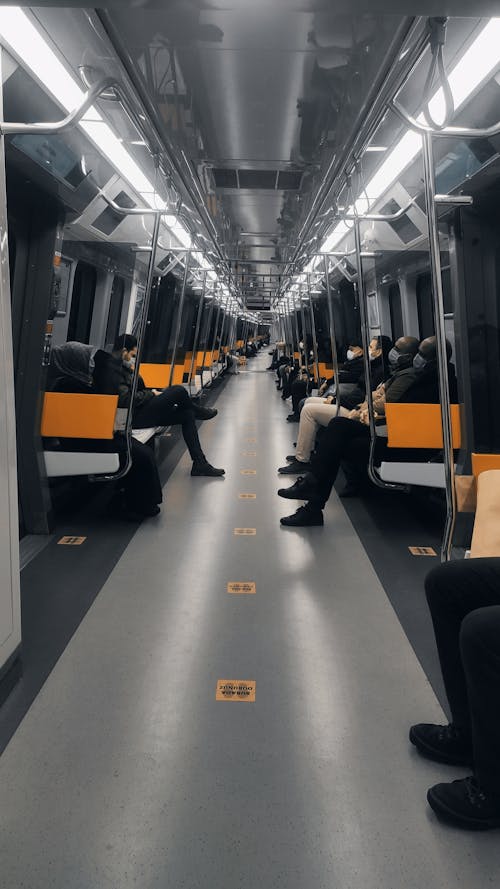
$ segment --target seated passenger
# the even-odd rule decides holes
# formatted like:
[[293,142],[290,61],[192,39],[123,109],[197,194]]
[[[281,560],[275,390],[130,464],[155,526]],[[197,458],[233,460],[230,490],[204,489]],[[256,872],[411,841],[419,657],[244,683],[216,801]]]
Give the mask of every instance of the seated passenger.
[[[214,467],[207,461],[199,440],[196,424],[197,419],[205,420],[213,417],[217,414],[217,410],[201,407],[194,403],[183,386],[166,387],[163,391],[146,389],[141,377],[133,406],[133,424],[136,429],[181,424],[184,439],[193,462],[191,476],[199,476],[222,477],[225,471]],[[133,371],[137,349],[137,340],[133,335],[123,334],[116,339],[112,355],[101,350],[95,354],[94,386],[97,392],[119,395],[118,406],[129,408]]]
[[[353,408],[352,391],[343,395],[341,387],[346,384],[339,383],[340,404],[338,410],[335,396],[307,398],[300,414],[296,454],[286,458],[289,464],[278,469],[279,474],[297,474],[310,468],[309,462],[319,426],[326,427],[333,418],[337,417],[361,418],[356,413],[364,407],[360,404]],[[383,380],[389,375],[391,366],[388,359],[391,349],[391,343],[388,337],[375,337],[370,343],[371,377],[375,390],[373,395],[377,404],[383,400],[385,393]],[[417,339],[403,337],[395,344],[402,354],[406,349],[408,366],[419,348]],[[362,379],[358,380],[357,398],[364,389],[364,371]]]
[[[343,385],[346,403],[353,407],[363,398],[365,391],[365,380],[363,356],[363,347],[356,345],[349,345],[347,352],[347,360],[339,366],[339,383]],[[314,369],[311,365],[310,369],[304,368],[305,373],[301,379],[294,382],[286,396],[284,392],[283,398],[292,395],[292,413],[286,417],[288,422],[300,422],[300,405],[308,393]],[[391,346],[390,340],[384,337],[385,345],[385,351],[384,358],[380,360],[380,366],[386,361],[387,353]],[[335,381],[333,377],[325,384],[326,388],[331,386],[335,388]],[[378,357],[382,356],[381,350]],[[350,395],[351,401],[347,401]]]
[[[160,511],[159,505],[162,501],[162,490],[154,454],[151,448],[132,438],[131,443],[132,464],[126,476],[120,480],[124,496],[124,507],[128,517],[136,518],[157,515]],[[68,342],[52,348],[49,378],[51,391],[91,394],[95,393],[92,376],[96,350],[94,346],[76,342]],[[89,439],[73,439],[60,441],[61,446],[68,450],[101,451],[113,450],[118,453],[123,467],[126,454],[126,443],[123,436],[115,435],[112,441]]]
[[500,827],[500,710],[498,704],[500,697],[500,558],[478,558],[443,564],[431,571],[425,582],[426,595],[432,618],[443,678],[452,718],[450,725],[418,724],[410,728],[410,741],[422,755],[441,763],[459,766],[472,766],[474,775],[454,781],[437,784],[429,789],[427,796],[429,804],[440,818],[459,827],[476,830]]
[[[311,470],[297,480],[291,488],[278,490],[278,494],[284,498],[309,501],[307,506],[299,508],[295,514],[281,519],[281,524],[287,526],[323,525],[323,509],[329,497],[342,460],[348,458],[353,446],[357,449],[361,446],[368,461],[370,438],[369,427],[361,420],[336,417],[330,421],[324,433],[315,456],[311,460]],[[397,370],[388,382],[385,391],[385,402],[428,403],[439,403],[439,386],[435,337],[429,337],[422,342],[410,368]],[[457,392],[455,370],[449,362],[448,373],[451,400],[456,402]],[[447,343],[448,361],[451,357],[451,346]]]

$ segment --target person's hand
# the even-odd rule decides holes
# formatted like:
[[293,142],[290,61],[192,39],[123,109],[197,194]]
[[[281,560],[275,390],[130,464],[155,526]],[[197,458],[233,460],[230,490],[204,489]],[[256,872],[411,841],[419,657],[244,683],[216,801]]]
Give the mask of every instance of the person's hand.
[[324,383],[320,386],[319,391],[319,395],[322,396],[326,390],[327,389],[327,385],[328,384]]
[[163,390],[156,389],[152,389],[153,394],[156,396],[157,396],[161,395]]
[[359,419],[362,424],[367,425],[369,424],[369,419],[368,408],[364,409],[359,412],[360,414]]
[[324,399],[324,403],[327,404],[332,404],[334,401],[334,397],[332,396],[328,396],[328,397]]
[[361,412],[358,408],[351,410],[348,415],[348,418],[354,420],[359,420],[361,416]]

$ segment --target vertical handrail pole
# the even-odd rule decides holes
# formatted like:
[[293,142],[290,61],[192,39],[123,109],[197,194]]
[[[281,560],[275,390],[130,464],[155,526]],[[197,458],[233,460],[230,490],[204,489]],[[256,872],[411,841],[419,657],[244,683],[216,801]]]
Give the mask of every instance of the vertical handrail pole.
[[211,353],[211,364],[210,368],[211,384],[213,383],[213,377],[214,379],[213,371],[213,367],[214,361],[213,356],[218,330],[219,320],[221,309],[221,304],[219,301],[217,312],[213,338],[212,340]]
[[187,250],[185,257],[185,266],[179,303],[176,317],[176,321],[174,335],[174,339],[169,377],[169,386],[172,386],[175,370],[175,364],[177,355],[180,332],[185,299],[185,294],[189,269],[191,255],[191,251]]
[[189,391],[191,395],[191,386],[193,375],[195,373],[198,343],[201,325],[201,321],[203,310],[206,290],[207,272],[205,271],[203,275],[203,282],[202,287],[203,287],[198,308],[196,323],[193,346],[192,356],[188,379]]
[[133,422],[133,407],[138,388],[140,363],[147,324],[150,299],[154,276],[157,248],[161,222],[161,212],[154,214],[154,220],[148,269],[146,284],[137,339],[137,353],[131,381],[130,401],[125,428],[126,448],[126,463],[120,472],[112,475],[111,478],[119,478],[127,474],[132,464],[131,445]]
[[336,402],[336,413],[338,417],[340,405],[340,386],[338,360],[337,344],[335,327],[335,323],[331,290],[329,275],[329,260],[326,253],[324,256],[324,268],[326,287],[327,302],[330,333],[330,340],[332,359],[333,376],[336,389],[335,404]]
[[319,388],[319,382],[320,378],[319,371],[319,365],[318,352],[317,337],[313,303],[311,289],[311,276],[309,273],[307,277],[307,282],[311,320],[311,329],[313,341],[313,349],[316,377],[316,384]]
[[291,301],[290,324],[291,332],[291,340],[292,344],[293,358],[294,360],[295,345],[293,335],[293,327],[295,327],[295,340],[300,362],[300,347],[299,349],[300,336],[298,324],[298,311],[295,302],[295,297]]
[[210,333],[210,329],[212,321],[213,316],[214,304],[214,296],[210,303],[210,307],[207,320],[207,325],[205,333],[204,348],[201,373],[202,391],[204,388],[204,372],[207,349],[208,338]]
[[429,233],[429,243],[433,298],[436,333],[437,360],[439,375],[439,389],[441,409],[447,514],[441,550],[441,561],[449,561],[452,553],[452,546],[457,507],[454,477],[455,473],[453,448],[451,412],[448,372],[448,360],[446,352],[446,338],[439,235],[435,196],[433,133],[427,132],[422,135],[424,167],[424,181]]
[[306,322],[305,315],[304,304],[302,296],[302,285],[299,285],[299,290],[298,292],[300,304],[300,309],[302,329],[302,342],[303,346],[302,351],[303,360],[307,369],[308,354],[307,343],[307,339]]

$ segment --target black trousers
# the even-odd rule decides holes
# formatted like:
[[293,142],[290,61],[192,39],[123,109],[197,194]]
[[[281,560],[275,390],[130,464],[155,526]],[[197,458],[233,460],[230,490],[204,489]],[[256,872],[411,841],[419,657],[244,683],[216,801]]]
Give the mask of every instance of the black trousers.
[[292,405],[293,412],[298,415],[300,411],[300,403],[307,396],[309,389],[309,381],[307,380],[300,379],[294,381],[291,387]]
[[174,386],[166,388],[159,396],[153,397],[144,405],[134,411],[134,428],[146,428],[156,426],[181,425],[183,437],[193,462],[202,462],[206,459],[199,440],[196,424],[194,405],[186,390],[181,386]]
[[368,461],[370,437],[369,428],[358,421],[340,417],[332,419],[318,440],[318,446],[315,454],[311,459],[312,474],[314,475],[318,488],[318,504],[323,508],[329,497],[340,467],[341,461],[348,458],[355,449],[358,456],[362,450],[366,449],[366,457]]
[[128,507],[134,511],[141,512],[162,502],[162,490],[154,453],[151,447],[132,439],[131,447],[132,465],[129,471],[123,480],[123,486]]
[[480,783],[492,791],[500,794],[500,558],[482,558],[447,563],[435,568],[426,578],[425,589],[433,623],[443,678],[454,724],[472,738],[475,771]]

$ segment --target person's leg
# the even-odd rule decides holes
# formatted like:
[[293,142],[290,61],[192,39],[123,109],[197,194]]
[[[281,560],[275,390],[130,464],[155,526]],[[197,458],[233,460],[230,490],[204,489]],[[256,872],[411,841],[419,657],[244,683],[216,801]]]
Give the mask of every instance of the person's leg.
[[132,511],[142,515],[153,515],[160,511],[158,506],[162,501],[162,491],[155,457],[152,448],[132,438],[131,447],[132,465],[123,482],[127,507]]
[[420,753],[435,760],[452,764],[469,764],[472,760],[472,745],[470,711],[465,676],[460,649],[460,633],[463,620],[470,612],[479,608],[500,604],[500,559],[489,558],[454,561],[438,566],[429,573],[425,582],[425,589],[432,620],[443,679],[453,721],[448,727],[424,723],[413,725],[410,730],[410,740]]
[[278,490],[279,496],[289,499],[308,500],[308,506],[297,511],[294,517],[281,520],[281,524],[294,525],[322,524],[322,511],[330,495],[341,461],[355,440],[359,439],[369,445],[369,429],[357,421],[335,417],[324,431],[318,450],[311,460],[312,471],[299,478],[291,488]]
[[480,785],[500,797],[500,660],[500,605],[476,609],[464,618],[460,632],[460,647],[463,666],[466,678],[467,692],[470,710],[475,773]]
[[292,411],[294,415],[299,416],[299,404],[302,399],[307,395],[307,390],[308,384],[306,380],[296,380],[292,385],[291,389],[292,403]]
[[325,404],[324,399],[319,399],[317,402],[312,399],[307,399],[301,413],[297,440],[296,453],[296,459],[300,462],[308,463],[312,452],[318,427],[319,426],[327,427],[329,423],[336,415],[336,405]]
[[454,724],[463,729],[470,737],[470,716],[466,685],[459,644],[459,638],[462,621],[474,609],[500,604],[500,558],[496,559],[472,559],[449,562],[439,566],[431,571],[425,582],[425,591],[432,619],[444,684]]
[[439,818],[461,828],[479,830],[500,827],[500,761],[498,753],[500,748],[500,714],[498,703],[500,692],[500,605],[478,608],[466,615],[461,624],[459,642],[469,701],[472,733],[474,774],[465,778],[438,784],[430,788],[427,794],[428,802]]

